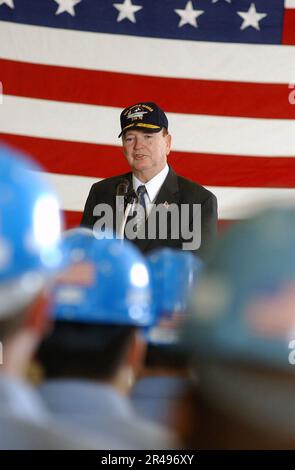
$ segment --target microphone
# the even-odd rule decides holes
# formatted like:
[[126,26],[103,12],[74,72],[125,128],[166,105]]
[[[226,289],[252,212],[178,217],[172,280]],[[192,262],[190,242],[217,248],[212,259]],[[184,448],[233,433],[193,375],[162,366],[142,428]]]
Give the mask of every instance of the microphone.
[[138,201],[138,196],[134,189],[133,189],[127,193],[125,197],[128,204],[132,204],[136,201]]
[[130,184],[129,180],[125,179],[121,179],[123,180],[120,180],[116,188],[116,196],[123,196],[125,200],[126,204],[126,206],[122,223],[119,230],[119,237],[123,242],[124,236],[125,228],[129,214],[130,214],[133,204],[137,199],[138,201],[138,197],[136,193],[133,188],[129,189],[130,188]]
[[118,184],[116,188],[116,196],[122,196],[126,197],[127,193],[128,195],[128,189],[129,191],[130,184],[129,180],[125,179],[121,179]]
[[138,196],[134,189],[128,189],[130,188],[130,184],[129,180],[125,179],[121,179],[118,184],[116,188],[116,196],[123,196],[127,204],[133,204],[137,199],[138,201]]

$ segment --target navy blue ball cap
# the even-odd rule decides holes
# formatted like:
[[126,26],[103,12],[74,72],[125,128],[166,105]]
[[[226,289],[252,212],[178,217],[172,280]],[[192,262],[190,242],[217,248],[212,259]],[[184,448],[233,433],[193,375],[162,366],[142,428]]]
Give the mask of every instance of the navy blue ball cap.
[[128,107],[123,110],[120,116],[121,131],[118,137],[120,138],[125,131],[136,128],[137,130],[141,130],[147,132],[159,132],[163,128],[168,129],[168,120],[166,115],[162,109],[156,104],[152,102],[142,102]]

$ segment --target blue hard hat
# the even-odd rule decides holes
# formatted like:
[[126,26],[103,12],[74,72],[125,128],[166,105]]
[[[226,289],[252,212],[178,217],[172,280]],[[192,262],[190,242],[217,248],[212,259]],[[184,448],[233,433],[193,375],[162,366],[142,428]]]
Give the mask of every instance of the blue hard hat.
[[82,227],[76,227],[66,230],[62,234],[62,247],[64,263],[65,266],[68,267],[73,263],[77,263],[84,258],[84,248],[88,246],[90,241],[94,241],[94,236],[93,232],[90,228]]
[[[37,273],[47,275],[59,268],[62,259],[61,250],[59,244],[61,228],[61,221],[58,201],[56,195],[47,181],[39,166],[20,153],[4,145],[0,145],[0,285],[2,286],[6,283],[21,282],[17,288],[18,294],[14,293],[9,302],[9,290],[1,293],[1,303],[11,303],[10,307],[16,304],[21,304],[29,290],[31,293],[38,284],[33,281],[32,275]],[[29,282],[28,274],[32,274]]]
[[127,241],[112,239],[104,239],[98,240],[88,233],[82,232],[78,233],[74,232],[64,240],[69,247],[71,262],[71,267],[59,280],[54,291],[53,308],[53,317],[59,321],[80,322],[85,323],[148,326],[155,320],[151,308],[150,282],[148,269],[144,258],[135,246]]
[[278,209],[267,211],[251,219],[238,223],[230,228],[220,239],[195,292],[190,309],[191,311],[182,335],[183,346],[187,348],[200,360],[236,361],[253,364],[267,364],[271,366],[289,367],[290,341],[294,344],[295,328],[295,211],[291,209]]
[[178,340],[179,327],[187,307],[188,301],[202,269],[203,263],[199,258],[188,251],[184,251],[167,248],[155,250],[147,256],[148,265],[150,270],[152,291],[153,307],[155,310],[155,324],[149,331],[147,335],[148,342],[152,344],[163,345],[176,343]]

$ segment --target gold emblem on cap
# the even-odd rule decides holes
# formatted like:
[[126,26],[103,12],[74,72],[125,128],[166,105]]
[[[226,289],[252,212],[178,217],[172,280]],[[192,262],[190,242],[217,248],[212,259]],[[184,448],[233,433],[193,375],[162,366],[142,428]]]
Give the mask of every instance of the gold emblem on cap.
[[131,119],[132,121],[138,119],[142,120],[144,115],[145,114],[149,114],[147,113],[154,111],[152,110],[154,109],[149,106],[141,104],[137,104],[139,105],[135,105],[129,108],[125,111],[124,115],[127,119]]
[[148,113],[146,112],[148,111],[144,111],[139,108],[136,109],[131,112],[132,111],[130,111],[127,116],[127,119],[131,119],[132,121],[138,119],[143,119],[143,115]]
[[171,206],[170,205],[167,200],[166,202],[165,200],[164,204],[163,204],[166,209],[167,209]]

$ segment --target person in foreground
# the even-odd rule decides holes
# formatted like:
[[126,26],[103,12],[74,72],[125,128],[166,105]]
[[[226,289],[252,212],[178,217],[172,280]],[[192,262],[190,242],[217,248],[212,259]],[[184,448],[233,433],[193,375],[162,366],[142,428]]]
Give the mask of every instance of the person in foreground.
[[22,155],[8,147],[0,146],[0,352],[0,449],[6,450],[77,449],[95,448],[79,432],[75,433],[62,423],[54,421],[37,393],[25,378],[28,366],[40,341],[47,331],[49,326],[48,316],[49,286],[57,272],[62,266],[62,255],[59,244],[61,225],[58,202],[54,193],[44,178],[39,167]]
[[178,345],[181,326],[185,319],[188,301],[197,284],[203,265],[200,259],[191,253],[167,248],[152,251],[146,258],[150,269],[153,305],[156,317],[155,324],[146,332],[146,336],[148,344],[146,358],[140,376],[133,389],[131,397],[136,410],[144,416],[172,429],[175,428],[174,409],[177,402],[188,382],[188,359],[186,354],[180,353]]
[[162,428],[136,415],[132,408],[128,395],[134,383],[135,376],[143,361],[145,346],[140,329],[151,325],[154,319],[151,309],[150,286],[149,276],[145,261],[140,252],[127,241],[123,243],[115,239],[96,240],[92,234],[76,231],[66,238],[72,263],[71,268],[59,280],[54,293],[53,314],[56,322],[52,335],[45,340],[41,346],[38,356],[45,372],[46,379],[40,388],[40,392],[52,413],[62,417],[68,422],[94,434],[101,434],[118,449],[167,449],[175,447],[176,441],[172,435]]
[[191,307],[191,313],[183,330],[182,343],[193,358],[192,369],[198,377],[198,383],[192,382],[190,397],[191,407],[186,406],[186,413],[182,405],[178,424],[189,448],[206,449],[295,449],[294,431],[295,417],[293,398],[295,391],[294,361],[295,355],[295,253],[294,248],[295,210],[283,209],[268,211],[232,227],[220,240],[196,291]]

